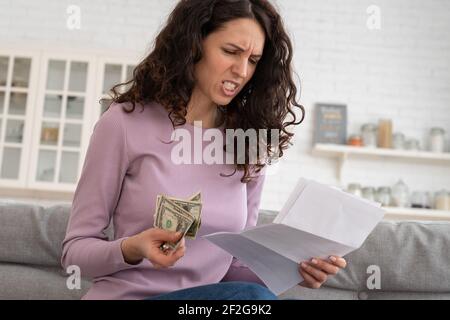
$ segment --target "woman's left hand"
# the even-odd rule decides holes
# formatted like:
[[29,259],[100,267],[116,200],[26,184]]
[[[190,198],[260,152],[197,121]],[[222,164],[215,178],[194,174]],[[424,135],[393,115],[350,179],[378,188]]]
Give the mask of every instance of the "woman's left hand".
[[330,275],[335,275],[342,269],[346,267],[346,260],[340,257],[335,256],[331,256],[327,261],[317,258],[313,258],[308,262],[304,262],[300,263],[299,268],[299,272],[304,279],[304,281],[300,283],[301,286],[309,288],[316,289],[320,288]]

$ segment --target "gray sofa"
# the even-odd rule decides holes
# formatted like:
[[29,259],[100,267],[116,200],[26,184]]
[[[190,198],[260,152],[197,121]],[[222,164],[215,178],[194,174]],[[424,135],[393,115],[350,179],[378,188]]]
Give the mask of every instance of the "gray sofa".
[[[450,222],[389,222],[383,221],[375,229],[361,248],[346,256],[349,266],[338,275],[328,280],[321,289],[315,290],[297,286],[281,295],[280,298],[297,299],[450,299]],[[67,275],[60,266],[61,242],[64,237],[70,211],[70,204],[44,206],[33,204],[4,202],[0,201],[0,299],[79,299],[88,289],[90,285],[89,279],[83,279],[80,289],[69,290],[66,285]],[[380,270],[380,288],[369,289],[367,283],[374,283],[371,278],[373,265]],[[274,218],[275,212],[261,210],[259,224],[270,222]]]

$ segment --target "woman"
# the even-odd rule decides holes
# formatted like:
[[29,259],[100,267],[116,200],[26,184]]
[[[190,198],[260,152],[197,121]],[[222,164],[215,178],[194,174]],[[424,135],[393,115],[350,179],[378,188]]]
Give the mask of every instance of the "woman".
[[[171,14],[167,24],[156,39],[154,50],[135,68],[132,81],[113,87],[113,102],[97,123],[90,142],[81,176],[74,196],[72,210],[63,249],[62,266],[78,265],[83,276],[93,278],[93,285],[84,299],[272,299],[276,298],[250,270],[236,261],[227,253],[203,239],[201,235],[219,231],[237,231],[256,224],[265,168],[261,155],[257,163],[209,164],[175,164],[172,157],[173,143],[166,143],[177,127],[192,132],[200,126],[193,121],[201,121],[202,130],[242,129],[278,129],[280,133],[276,146],[269,139],[265,146],[268,160],[282,156],[292,136],[286,127],[302,123],[305,111],[295,100],[297,90],[292,79],[292,46],[277,12],[267,0],[181,0]],[[182,235],[152,227],[156,196],[162,194],[186,199],[197,191],[202,191],[202,225],[195,240],[181,240],[179,248],[168,252],[160,249],[162,243],[179,241]],[[317,288],[332,274],[345,266],[345,260],[335,256],[335,261],[315,259],[300,265],[299,270],[304,279],[303,286]],[[116,240],[108,241],[104,233],[112,218]],[[302,119],[297,123],[293,106],[302,110]],[[129,86],[125,92],[117,93],[118,86]],[[245,154],[248,161],[252,146],[246,146]],[[289,114],[292,120],[284,122]]]

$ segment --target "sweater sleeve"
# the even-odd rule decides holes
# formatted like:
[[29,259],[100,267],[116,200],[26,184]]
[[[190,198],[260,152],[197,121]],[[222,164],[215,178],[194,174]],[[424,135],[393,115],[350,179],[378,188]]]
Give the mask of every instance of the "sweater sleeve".
[[[247,183],[247,217],[246,228],[249,227],[256,226],[258,217],[260,202],[264,183],[265,179],[266,165],[260,172],[257,178],[254,179]],[[245,265],[235,258],[233,258],[233,261],[228,271],[222,280],[223,281],[240,281],[253,282],[266,286],[261,279]]]
[[82,171],[74,196],[65,238],[62,244],[62,251],[61,263],[65,270],[69,265],[76,265],[80,268],[82,276],[91,278],[105,276],[123,270],[136,267],[125,263],[121,249],[121,243],[125,238],[109,241],[104,231],[108,226],[119,199],[123,181],[129,162],[127,153],[126,132],[123,122],[123,115],[120,106],[112,104],[109,109],[103,114],[96,124],[90,140]]

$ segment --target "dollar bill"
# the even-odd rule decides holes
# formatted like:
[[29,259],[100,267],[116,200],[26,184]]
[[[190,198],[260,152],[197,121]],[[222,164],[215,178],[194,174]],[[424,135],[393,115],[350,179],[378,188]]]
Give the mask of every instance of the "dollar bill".
[[[200,216],[198,217],[198,221],[196,221],[196,228],[194,232],[193,238],[195,239],[195,236],[199,229],[200,229],[201,225],[201,208],[200,210]],[[190,201],[197,201],[201,202],[201,192],[199,191],[192,196],[191,195]]]
[[[186,237],[190,239],[194,239],[202,223],[201,218],[202,205],[201,202],[201,194],[199,190],[188,199],[188,200],[165,196],[164,197],[165,203],[169,203],[173,206],[174,204],[182,208],[195,218],[194,222],[186,234]],[[156,198],[155,213],[154,218],[155,226],[160,227],[155,224],[158,220],[158,215],[161,215],[161,200],[163,197],[163,195],[158,195]]]
[[[197,201],[201,202],[201,192],[199,191],[192,196],[191,195],[190,201]],[[197,233],[200,228],[201,224],[201,210],[200,212],[200,216],[196,222],[196,228],[194,236],[195,239],[195,234]]]
[[[165,196],[166,195],[158,195],[156,201],[156,208],[154,218],[154,226],[160,228],[172,231],[181,231],[186,238],[194,239],[201,225],[201,193],[197,192],[191,196],[188,200]],[[177,249],[179,242],[175,244],[164,244],[161,249]]]
[[[161,196],[159,200],[157,200],[158,206],[154,224],[154,226],[163,229],[170,231],[177,232],[181,232],[183,237],[185,236],[189,229],[195,221],[194,217],[190,215],[190,213],[169,200],[165,196]],[[174,250],[178,248],[180,241],[174,243],[166,243],[165,245]]]
[[192,220],[192,217],[190,213],[186,210],[175,203],[166,196],[164,195],[159,195],[157,198],[157,205],[155,217],[154,226],[161,227],[163,226],[162,221],[164,213],[166,213],[165,208],[169,208],[173,211],[175,210],[180,217],[185,219]]
[[199,190],[198,192],[194,194],[194,195],[189,198],[190,201],[197,201],[201,202],[201,194]]
[[176,198],[168,197],[168,200],[174,204],[182,208],[186,211],[194,218],[194,222],[186,234],[186,237],[191,239],[195,239],[195,237],[199,228],[201,212],[202,205],[201,202],[195,201],[191,201],[181,200]]

